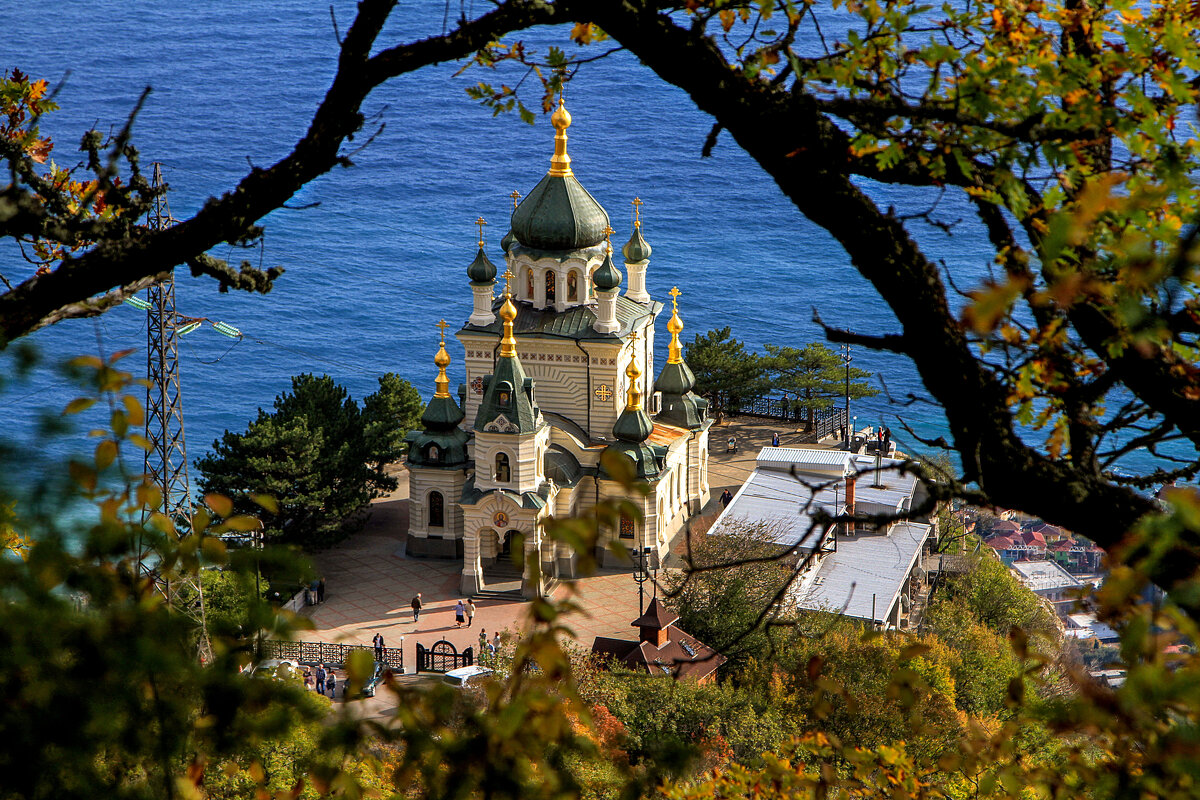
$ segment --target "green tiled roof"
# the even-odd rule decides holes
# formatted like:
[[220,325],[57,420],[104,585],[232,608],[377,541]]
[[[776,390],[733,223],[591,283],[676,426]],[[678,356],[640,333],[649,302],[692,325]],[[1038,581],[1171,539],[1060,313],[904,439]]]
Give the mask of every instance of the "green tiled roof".
[[[579,340],[605,340],[624,336],[635,329],[641,327],[638,323],[645,318],[653,319],[663,308],[661,303],[640,304],[620,294],[616,303],[616,314],[619,330],[611,334],[599,334],[592,327],[596,319],[595,311],[587,306],[576,306],[559,313],[551,309],[536,309],[524,302],[515,302],[519,314],[513,324],[516,337],[540,337],[557,338],[564,337]],[[487,332],[499,337],[502,332],[502,322],[498,319],[487,326],[466,325],[462,330],[469,332]],[[499,299],[492,305],[495,312],[503,300]]]
[[495,265],[489,260],[481,246],[478,250],[476,257],[467,269],[467,273],[472,283],[489,283],[494,281],[497,271]]
[[[473,427],[475,431],[489,431],[488,426],[499,427],[501,433],[526,434],[536,432],[542,423],[533,395],[533,382],[525,373],[518,357],[501,357],[497,360],[494,373],[488,378]],[[507,424],[499,422],[501,416]]]
[[648,245],[642,236],[640,227],[635,227],[633,232],[629,240],[622,249],[623,254],[627,262],[639,262],[648,260],[652,252],[652,248]]
[[[643,443],[635,443],[620,441],[607,446],[605,452],[616,452],[632,461],[636,477],[645,479],[658,477],[660,471],[658,459],[651,447]],[[607,471],[602,466],[600,471],[601,477],[609,477]]]
[[614,437],[627,442],[638,443],[645,441],[650,435],[653,430],[653,424],[644,410],[640,407],[634,410],[624,409],[618,417],[613,428]]
[[[462,469],[469,461],[467,446],[470,435],[458,427],[448,431],[410,431],[406,439],[410,443],[406,462],[413,466]],[[437,457],[433,457],[432,447],[436,447]]]
[[592,280],[597,290],[606,291],[620,287],[622,279],[622,274],[616,267],[612,260],[611,253],[606,253],[605,258],[601,266],[592,273]]
[[526,246],[549,250],[572,250],[594,245],[604,240],[609,221],[607,213],[573,175],[557,176],[547,174],[521,202],[512,215],[512,231],[518,241]]

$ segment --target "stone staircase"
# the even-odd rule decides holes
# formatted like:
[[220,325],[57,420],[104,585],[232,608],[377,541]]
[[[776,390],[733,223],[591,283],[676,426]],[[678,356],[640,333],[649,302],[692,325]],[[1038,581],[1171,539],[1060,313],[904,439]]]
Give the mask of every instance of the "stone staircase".
[[[521,592],[522,572],[508,560],[502,560],[486,568],[484,576],[485,584],[483,588],[474,594],[475,599],[486,599],[510,602],[515,600],[519,601],[524,599]],[[557,579],[551,578],[544,578],[545,594],[553,592],[558,583]]]

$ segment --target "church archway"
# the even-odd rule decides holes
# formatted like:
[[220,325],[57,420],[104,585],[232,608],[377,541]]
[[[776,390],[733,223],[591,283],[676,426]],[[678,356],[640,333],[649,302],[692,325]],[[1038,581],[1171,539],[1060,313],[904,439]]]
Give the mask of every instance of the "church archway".
[[547,306],[554,304],[556,301],[557,275],[553,270],[547,270],[545,275],[546,303]]
[[579,273],[575,270],[571,270],[567,277],[567,300],[570,302],[579,302]]

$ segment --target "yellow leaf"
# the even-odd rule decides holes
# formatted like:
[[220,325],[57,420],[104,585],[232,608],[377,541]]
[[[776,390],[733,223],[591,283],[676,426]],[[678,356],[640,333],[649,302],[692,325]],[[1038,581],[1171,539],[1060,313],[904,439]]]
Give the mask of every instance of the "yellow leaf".
[[110,439],[102,440],[96,447],[94,459],[98,471],[102,471],[108,468],[113,462],[117,454],[117,447],[116,442]]
[[78,461],[71,461],[68,467],[69,474],[72,479],[85,490],[90,491],[95,489],[97,479],[96,472],[90,467]]
[[135,398],[129,395],[126,395],[122,398],[130,423],[135,426],[141,426],[145,424],[144,410],[140,402]]
[[233,505],[231,499],[223,495],[212,493],[204,495],[204,501],[208,507],[220,517],[227,517],[231,515],[233,509]]
[[264,494],[250,494],[249,496],[252,501],[264,509],[274,514],[279,514],[279,503],[273,496]]
[[64,415],[70,415],[79,413],[91,407],[96,402],[96,398],[80,397],[69,402],[64,411]]

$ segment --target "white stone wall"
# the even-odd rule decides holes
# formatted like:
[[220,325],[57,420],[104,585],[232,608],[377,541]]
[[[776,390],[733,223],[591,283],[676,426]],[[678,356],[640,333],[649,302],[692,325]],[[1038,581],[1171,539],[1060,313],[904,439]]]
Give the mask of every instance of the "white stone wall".
[[[446,539],[461,538],[463,530],[463,515],[459,500],[466,477],[464,471],[453,469],[431,469],[409,464],[409,480],[410,514],[409,533],[415,537],[426,538],[431,534]],[[434,491],[441,492],[443,497],[443,512],[444,524],[442,528],[428,526],[429,494]]]
[[[482,491],[501,489],[517,493],[536,491],[544,479],[543,468],[543,457],[550,440],[550,427],[544,424],[536,433],[523,435],[476,431],[474,442],[474,456],[476,468],[475,486]],[[505,482],[495,480],[496,456],[502,452],[508,456],[509,466],[509,480]]]

